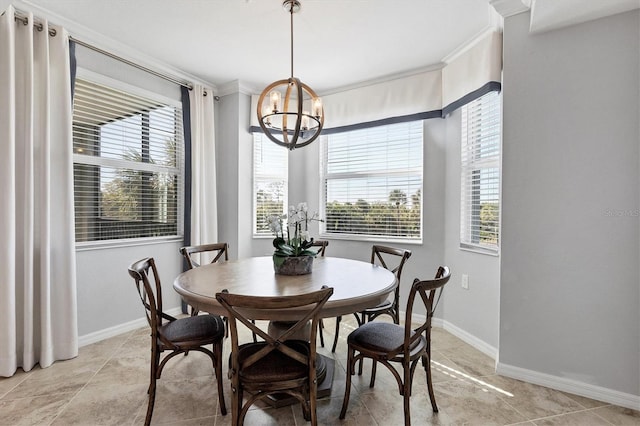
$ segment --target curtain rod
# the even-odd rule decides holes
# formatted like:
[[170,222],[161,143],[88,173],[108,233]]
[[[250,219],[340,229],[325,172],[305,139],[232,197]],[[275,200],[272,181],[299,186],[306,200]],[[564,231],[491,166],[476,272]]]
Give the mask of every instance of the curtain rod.
[[[193,88],[193,84],[159,72],[124,58],[102,49],[83,41],[79,40],[72,36],[69,36],[69,40],[74,42],[79,45],[136,68],[158,77],[187,88],[191,91]],[[21,22],[25,25],[28,25],[28,16],[26,13],[16,9],[15,11],[14,20],[17,22]],[[36,21],[34,16],[34,26],[38,31],[42,31],[43,27],[43,24]],[[49,29],[49,33],[52,37],[56,35],[55,29]],[[204,91],[204,96],[207,96],[207,91]]]
[[[164,74],[141,65],[107,51],[90,44],[83,41],[79,40],[72,36],[70,36],[69,39],[77,44],[124,63],[166,80],[187,88],[192,91],[193,87],[191,83],[183,81],[171,76]],[[205,94],[206,97],[206,91]]]
[[[16,13],[14,16],[14,20],[17,21],[22,22],[23,25],[28,25],[29,21],[28,17],[19,15]],[[44,27],[42,23],[37,22],[36,23],[34,19],[34,23],[33,25],[36,30],[41,31],[42,31]],[[48,32],[50,36],[55,37],[57,33],[55,29],[51,28],[48,31]]]

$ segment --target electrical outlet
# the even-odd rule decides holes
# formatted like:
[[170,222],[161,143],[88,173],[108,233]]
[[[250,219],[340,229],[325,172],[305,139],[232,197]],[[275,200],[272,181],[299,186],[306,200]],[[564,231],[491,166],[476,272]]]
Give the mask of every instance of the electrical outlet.
[[466,274],[462,274],[461,284],[463,289],[469,290],[469,276]]

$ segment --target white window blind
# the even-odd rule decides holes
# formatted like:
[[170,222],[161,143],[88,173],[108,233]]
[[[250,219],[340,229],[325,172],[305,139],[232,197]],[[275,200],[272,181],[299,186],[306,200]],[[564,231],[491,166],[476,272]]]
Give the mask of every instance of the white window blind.
[[333,134],[322,139],[322,177],[323,197],[321,235],[326,236],[365,239],[422,240],[422,199],[421,195],[423,178],[423,121],[414,121]]
[[461,247],[472,248],[497,252],[499,244],[501,156],[501,98],[499,92],[491,92],[462,107],[461,173]]
[[75,213],[76,219],[76,242],[85,242],[150,237],[176,236],[182,234],[184,145],[181,106],[175,101],[151,99],[83,79],[78,78],[75,85],[73,125]]
[[272,215],[281,215],[286,213],[288,189],[288,150],[272,142],[261,133],[253,133],[253,140],[254,145],[253,154],[253,169],[254,235],[273,235],[269,227],[268,217]]

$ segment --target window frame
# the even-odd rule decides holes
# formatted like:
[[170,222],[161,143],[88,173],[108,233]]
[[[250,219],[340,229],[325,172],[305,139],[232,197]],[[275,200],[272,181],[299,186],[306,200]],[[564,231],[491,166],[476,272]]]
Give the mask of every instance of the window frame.
[[[459,246],[462,250],[495,256],[499,256],[500,250],[502,196],[501,192],[502,172],[502,92],[490,92],[461,107],[460,174],[460,229]],[[491,186],[497,186],[497,193],[494,194],[497,204],[495,231],[496,244],[480,242],[481,224],[481,205],[480,194],[482,182],[475,184],[469,182],[472,178],[471,174],[476,174],[477,179],[485,179],[480,176],[483,170],[487,173],[492,169],[497,169],[497,183],[489,178],[483,184]],[[475,104],[488,96],[496,96],[491,102],[497,102],[497,117],[487,117],[490,118],[497,118],[497,143],[495,141],[496,134],[491,134],[483,140],[469,140],[471,131],[469,127],[470,123],[466,116],[469,112],[469,108],[478,108]],[[497,144],[495,153],[485,157],[471,154],[474,150],[493,149],[493,144]],[[478,241],[472,241],[472,235],[477,233]],[[478,224],[472,225],[475,217]],[[468,199],[474,196],[478,201]],[[483,142],[487,142],[483,147]]]
[[[171,235],[124,238],[99,240],[75,241],[76,249],[80,251],[116,247],[145,245],[159,243],[178,241],[183,241],[184,237],[185,172],[185,157],[184,122],[179,141],[183,144],[181,148],[176,151],[176,167],[141,162],[132,167],[132,162],[121,159],[105,157],[84,155],[77,153],[74,148],[73,157],[73,165],[79,164],[102,168],[124,169],[137,171],[157,173],[168,173],[175,174],[178,182],[176,192],[177,197],[176,206],[176,235]],[[84,80],[129,94],[160,102],[170,107],[176,108],[182,118],[182,103],[176,100],[155,92],[143,89],[137,86],[107,76],[79,66],[76,71],[76,79]],[[76,217],[75,198],[74,194],[74,218]]]
[[[408,168],[402,172],[383,170],[360,172],[346,172],[334,173],[328,176],[327,170],[328,164],[328,146],[330,135],[324,135],[320,137],[320,165],[319,176],[320,188],[319,195],[320,215],[322,219],[327,219],[327,180],[333,178],[389,177],[406,175],[409,182],[409,176],[419,174],[420,188],[419,223],[420,229],[418,237],[404,237],[371,233],[363,234],[327,232],[325,220],[319,224],[319,238],[326,239],[344,240],[370,242],[379,242],[412,245],[419,245],[423,243],[424,235],[424,147],[425,141],[424,120],[413,120],[408,122],[385,124],[377,127],[387,127],[399,124],[414,123],[419,123],[421,135],[421,159],[417,168]],[[368,129],[358,129],[348,132],[355,132]],[[413,194],[406,194],[408,199]],[[387,140],[387,144],[391,141]]]
[[[252,237],[256,239],[271,239],[275,237],[271,231],[265,232],[258,232],[257,226],[258,222],[257,208],[258,210],[256,178],[261,177],[264,179],[271,179],[275,180],[284,179],[284,184],[283,186],[284,190],[281,215],[287,214],[288,210],[289,180],[288,172],[289,166],[289,151],[284,147],[278,145],[267,138],[267,136],[260,132],[252,132]],[[256,138],[259,137],[262,146],[266,146],[270,149],[279,150],[283,152],[285,161],[284,167],[280,167],[284,172],[281,174],[276,174],[264,173],[257,177],[256,156]]]

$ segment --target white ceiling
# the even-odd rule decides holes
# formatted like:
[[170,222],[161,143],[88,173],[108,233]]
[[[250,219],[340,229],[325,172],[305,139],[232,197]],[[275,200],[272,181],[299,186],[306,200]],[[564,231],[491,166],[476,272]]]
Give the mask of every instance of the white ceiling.
[[[26,0],[24,2],[57,14],[72,33],[97,33],[199,78],[219,86],[238,79],[245,87],[260,90],[270,82],[290,76],[289,14],[282,8],[282,0]],[[488,29],[497,21],[495,12],[486,0],[301,0],[302,10],[294,16],[294,75],[320,93],[370,80],[439,64],[446,56]]]
[[[294,74],[320,94],[378,79],[437,66],[465,45],[486,31],[500,25],[501,19],[493,7],[505,16],[531,9],[531,32],[545,31],[640,7],[640,0],[301,0],[302,10],[294,16]],[[132,59],[163,64],[221,88],[232,83],[257,93],[269,83],[290,76],[289,14],[282,8],[282,0],[13,0],[49,17],[52,22],[64,25],[75,37]]]

